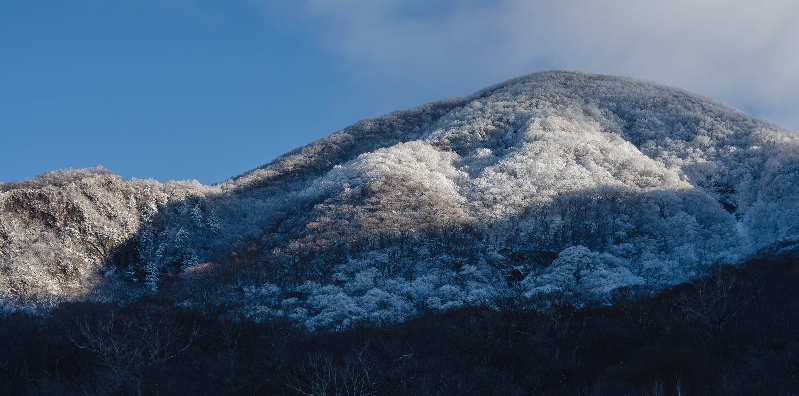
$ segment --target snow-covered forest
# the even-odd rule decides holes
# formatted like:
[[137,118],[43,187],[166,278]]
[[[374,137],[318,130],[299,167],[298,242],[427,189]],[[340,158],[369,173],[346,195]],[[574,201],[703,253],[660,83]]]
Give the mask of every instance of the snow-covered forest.
[[42,310],[64,300],[127,301],[144,296],[160,295],[191,311],[204,312],[222,306],[257,322],[280,318],[312,331],[342,331],[359,324],[399,323],[429,311],[475,306],[499,309],[503,300],[540,301],[544,298],[566,299],[576,305],[609,302],[615,288],[640,285],[653,292],[696,278],[715,265],[737,264],[752,256],[794,249],[799,241],[799,137],[707,97],[646,81],[554,70],[517,78],[462,98],[449,99],[363,121],[285,155],[267,165],[211,187],[189,182],[126,181],[102,169],[51,172],[39,178],[0,186],[0,302],[6,310]]

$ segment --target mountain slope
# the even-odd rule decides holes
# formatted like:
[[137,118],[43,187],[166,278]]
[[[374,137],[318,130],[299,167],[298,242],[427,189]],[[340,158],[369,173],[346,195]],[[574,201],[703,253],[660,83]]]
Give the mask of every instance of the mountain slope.
[[[377,323],[400,321],[425,309],[439,309],[472,304],[493,306],[502,298],[527,298],[556,293],[577,301],[604,300],[614,287],[645,283],[656,289],[688,280],[715,263],[733,264],[754,253],[785,248],[799,242],[799,137],[711,99],[687,91],[640,80],[553,70],[517,78],[459,99],[450,99],[364,121],[278,158],[271,163],[216,186],[185,186],[169,193],[163,185],[151,184],[153,213],[132,212],[133,218],[109,245],[109,254],[82,258],[92,271],[105,271],[104,280],[122,281],[123,287],[167,295],[190,307],[226,304],[253,318],[286,316],[312,329],[343,328],[362,321]],[[8,255],[34,245],[33,239],[9,239],[22,231],[9,226],[20,213],[35,213],[5,205],[0,215],[6,284],[19,277],[11,268],[29,258]],[[113,197],[93,199],[93,205],[119,201],[145,190],[141,182],[118,181],[90,188],[113,192]],[[61,188],[46,179],[2,187],[4,203],[11,196]],[[25,222],[44,229],[43,235],[61,235],[67,225],[30,215]],[[55,238],[44,251],[70,250]],[[4,285],[4,296],[17,298],[23,293]],[[111,218],[132,210],[115,208],[103,216]],[[60,296],[64,290],[46,287],[43,295]],[[63,284],[58,275],[44,275],[40,279]],[[77,260],[44,258],[44,264]],[[89,252],[91,244],[87,238],[81,249]]]

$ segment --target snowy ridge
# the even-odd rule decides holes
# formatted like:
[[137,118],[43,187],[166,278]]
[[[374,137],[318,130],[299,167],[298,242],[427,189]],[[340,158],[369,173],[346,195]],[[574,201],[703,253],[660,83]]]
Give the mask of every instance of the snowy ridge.
[[[312,330],[343,329],[357,323],[388,323],[405,320],[424,310],[470,305],[493,306],[502,299],[532,300],[550,293],[577,301],[605,301],[613,288],[645,284],[653,291],[691,279],[713,264],[734,264],[751,255],[793,246],[799,241],[799,137],[711,99],[687,91],[635,79],[559,71],[530,74],[489,88],[464,98],[444,100],[364,121],[285,155],[269,164],[213,187],[184,184],[181,190],[152,182],[149,191],[161,191],[152,212],[115,233],[107,255],[88,258],[107,286],[93,291],[94,298],[124,289],[129,295],[160,293],[193,310],[224,304],[251,318],[287,317]],[[5,269],[13,266],[8,252],[22,250],[14,225],[8,203],[0,214],[0,232]],[[23,293],[9,286],[1,286],[6,299],[64,296],[58,287]],[[23,188],[42,191],[53,187],[43,179],[2,186],[3,200]],[[60,281],[43,273],[29,284]],[[61,249],[63,242],[50,240],[43,249]],[[139,192],[143,182],[120,182]],[[60,235],[64,228],[58,224],[45,231]],[[7,271],[6,285],[21,276]],[[48,220],[26,219],[36,225]],[[31,260],[17,254],[15,261]]]

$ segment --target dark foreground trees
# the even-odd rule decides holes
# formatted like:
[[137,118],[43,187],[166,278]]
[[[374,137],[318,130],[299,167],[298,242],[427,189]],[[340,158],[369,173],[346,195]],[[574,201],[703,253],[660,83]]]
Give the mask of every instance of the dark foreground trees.
[[0,394],[19,395],[182,395],[398,395],[455,394],[493,395],[799,395],[799,265],[794,257],[756,261],[740,268],[717,268],[698,281],[653,296],[644,287],[615,290],[612,305],[576,308],[555,295],[528,302],[497,301],[504,309],[467,308],[428,315],[388,328],[359,328],[337,334],[306,334],[287,323],[257,324],[229,317],[226,309],[195,315],[164,301],[142,301],[128,306],[77,304],[64,306],[46,318],[15,314],[0,318]]

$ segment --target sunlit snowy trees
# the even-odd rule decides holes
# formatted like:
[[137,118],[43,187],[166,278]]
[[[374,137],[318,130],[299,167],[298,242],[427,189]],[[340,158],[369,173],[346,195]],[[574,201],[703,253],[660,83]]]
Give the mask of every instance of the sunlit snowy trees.
[[190,195],[202,194],[203,187],[190,183],[161,184],[153,181],[143,180],[126,181],[102,168],[50,172],[38,178],[0,186],[0,294],[5,298],[13,298],[26,305],[34,306],[84,295],[111,276],[112,267],[108,265],[122,244],[132,237],[165,205],[172,201],[179,201]]

